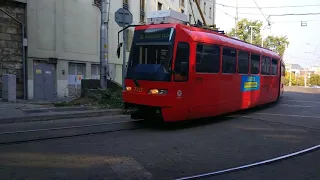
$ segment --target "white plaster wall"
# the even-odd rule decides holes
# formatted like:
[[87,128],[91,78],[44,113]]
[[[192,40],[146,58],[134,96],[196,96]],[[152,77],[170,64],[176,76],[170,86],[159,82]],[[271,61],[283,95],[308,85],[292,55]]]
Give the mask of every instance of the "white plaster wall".
[[46,58],[56,58],[60,59],[71,60],[95,62],[99,61],[99,41],[100,13],[97,7],[93,6],[91,0],[27,0],[27,10],[28,14],[27,17],[28,25],[27,30],[28,40],[28,53],[29,57]]
[[[63,63],[58,60],[99,63],[100,16],[100,12],[97,7],[92,6],[93,0],[27,0],[27,14],[28,25],[27,29],[28,43],[28,56],[31,58],[58,58],[57,73],[61,73],[61,69],[65,69],[67,75],[68,73],[68,63]],[[114,22],[114,15],[117,10],[122,7],[122,0],[111,0],[108,42],[108,63],[115,64],[116,74],[115,80],[119,83],[122,84],[122,50],[120,59],[116,57],[117,41],[117,32],[122,29]],[[172,9],[180,12],[180,4],[179,0],[146,0],[146,15],[151,11],[157,10],[157,3],[160,2],[163,4],[163,9]],[[140,18],[140,1],[136,0],[129,0],[129,9],[133,15],[133,24],[139,24]],[[56,77],[58,86],[57,91],[59,96],[65,95],[65,87],[67,83],[67,76]],[[33,81],[30,75],[28,83],[29,91],[28,96],[33,98]],[[185,6],[184,10],[187,15],[191,14],[189,1],[185,0]],[[196,18],[202,20],[194,2],[193,1],[193,7]],[[213,18],[209,18],[208,14],[211,3],[207,3],[207,10],[206,18],[209,25]],[[121,32],[120,37],[120,42],[123,41]],[[203,10],[203,1],[201,1],[201,6]],[[129,56],[129,50],[125,55]],[[129,35],[133,35],[132,31]],[[90,66],[86,68],[92,68]],[[86,71],[88,76],[88,71]]]

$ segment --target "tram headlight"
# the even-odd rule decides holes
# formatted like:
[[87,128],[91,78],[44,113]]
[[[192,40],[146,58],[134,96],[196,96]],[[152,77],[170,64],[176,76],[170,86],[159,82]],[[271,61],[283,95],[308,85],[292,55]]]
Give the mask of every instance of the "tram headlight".
[[126,91],[132,91],[132,87],[128,86],[126,86]]
[[148,94],[157,95],[163,95],[168,93],[168,90],[162,89],[150,89],[148,93]]

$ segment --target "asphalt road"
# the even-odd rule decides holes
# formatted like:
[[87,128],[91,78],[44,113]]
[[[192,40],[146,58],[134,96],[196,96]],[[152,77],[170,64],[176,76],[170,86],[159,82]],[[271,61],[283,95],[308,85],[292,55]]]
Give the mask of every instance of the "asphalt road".
[[[287,92],[285,96],[278,104],[244,113],[238,113],[225,118],[217,118],[205,121],[176,125],[172,128],[164,127],[159,128],[149,125],[132,123],[131,126],[144,127],[131,130],[92,135],[7,145],[0,145],[0,170],[1,180],[21,179],[32,180],[44,180],[48,179],[61,180],[73,179],[80,180],[129,179],[173,179],[221,170],[257,162],[299,151],[320,144],[320,95],[291,92]],[[293,179],[297,180],[308,179],[320,179],[320,150],[293,158],[245,170],[215,176],[205,179],[255,179],[282,179]],[[125,118],[115,117],[111,121],[119,121],[130,120]],[[80,120],[91,122],[96,120],[91,118]]]

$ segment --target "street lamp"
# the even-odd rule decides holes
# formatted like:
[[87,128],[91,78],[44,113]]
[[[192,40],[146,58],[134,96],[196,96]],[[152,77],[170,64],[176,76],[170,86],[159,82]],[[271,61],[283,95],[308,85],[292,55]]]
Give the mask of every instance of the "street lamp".
[[248,26],[250,27],[251,34],[251,38],[250,41],[252,45],[253,37],[253,33],[252,28],[257,26]]
[[270,29],[270,25],[268,24],[266,25],[265,25],[261,32],[261,47],[265,46],[263,44],[264,37],[263,39],[263,32],[267,26],[269,30]]
[[[307,86],[307,67],[305,67],[304,81],[304,84],[306,88]],[[305,60],[307,64],[307,54],[311,54],[311,52],[304,52],[305,54]],[[307,43],[306,43],[306,44],[310,45]]]

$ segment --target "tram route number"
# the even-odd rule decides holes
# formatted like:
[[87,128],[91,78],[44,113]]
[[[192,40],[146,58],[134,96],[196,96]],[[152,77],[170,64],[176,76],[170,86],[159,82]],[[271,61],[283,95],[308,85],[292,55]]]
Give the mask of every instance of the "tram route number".
[[135,87],[132,89],[136,92],[143,92],[143,88]]

